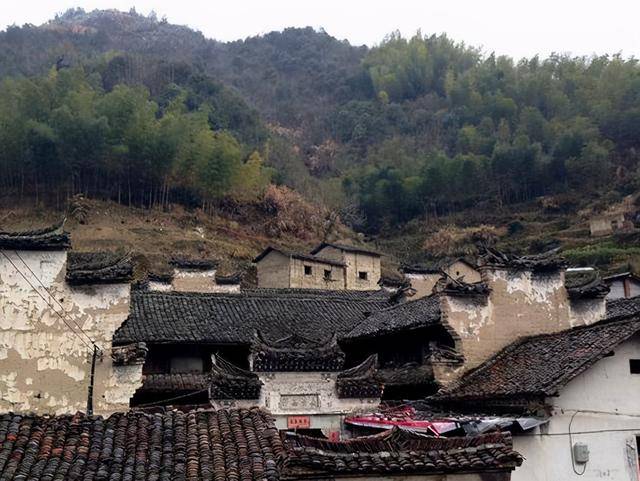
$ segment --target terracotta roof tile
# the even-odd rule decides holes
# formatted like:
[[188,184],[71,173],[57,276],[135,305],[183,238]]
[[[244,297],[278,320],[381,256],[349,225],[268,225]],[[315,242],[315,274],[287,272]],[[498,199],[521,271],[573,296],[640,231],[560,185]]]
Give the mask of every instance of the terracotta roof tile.
[[618,345],[640,331],[640,318],[633,317],[628,319],[612,322],[602,322],[588,326],[579,327],[553,334],[548,334],[529,337],[511,344],[477,368],[464,375],[461,379],[437,393],[433,398],[436,402],[454,402],[527,398],[533,396],[544,396],[554,395],[557,390],[602,358]]

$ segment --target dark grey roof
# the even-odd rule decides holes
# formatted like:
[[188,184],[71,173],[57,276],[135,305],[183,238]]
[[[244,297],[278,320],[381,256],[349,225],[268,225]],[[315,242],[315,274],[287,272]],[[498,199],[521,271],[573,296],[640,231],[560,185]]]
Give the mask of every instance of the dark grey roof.
[[365,313],[377,311],[389,306],[389,295],[383,291],[334,291],[291,289],[254,289],[235,294],[215,294],[168,292],[137,290],[132,291],[129,317],[116,332],[113,339],[116,344],[144,341],[151,343],[232,343],[251,344],[256,331],[260,331],[265,337],[275,340],[294,334],[318,341],[327,340],[334,332],[339,337],[345,334],[365,318]]
[[610,289],[600,276],[598,271],[594,269],[586,271],[575,271],[567,270],[565,273],[565,287],[569,296],[573,299],[590,298],[600,298],[604,297],[609,293]]
[[70,248],[70,240],[69,233],[63,230],[64,221],[43,229],[15,232],[10,232],[0,231],[0,249],[9,250],[64,250]]
[[215,269],[218,265],[218,261],[211,259],[196,258],[178,257],[173,257],[169,262],[169,264],[177,268],[183,269],[198,270],[206,270]]
[[640,313],[640,296],[635,296],[637,297],[612,299],[606,301],[606,319],[612,319],[635,314]]
[[520,399],[535,396],[550,396],[556,394],[558,390],[610,352],[617,346],[640,331],[640,318],[634,316],[627,319],[613,322],[601,322],[593,325],[579,327],[552,334],[547,334],[528,337],[511,344],[487,361],[435,395],[433,399],[440,401],[463,402],[478,400]]
[[321,263],[329,265],[341,267],[345,267],[345,264],[343,262],[325,258],[313,255],[294,252],[292,252],[279,248],[269,246],[262,252],[253,260],[254,263],[258,263],[271,252],[277,252],[287,257],[314,262]]
[[69,252],[67,256],[67,264],[66,279],[68,283],[75,285],[99,284],[129,282],[133,276],[133,265],[129,256],[110,252]]
[[438,324],[441,316],[439,299],[435,296],[428,296],[414,301],[410,301],[387,308],[373,313],[350,331],[350,332],[343,337],[351,340],[361,338],[375,337],[403,330],[408,330]]
[[327,242],[323,242],[312,250],[311,254],[315,255],[316,254],[326,247],[332,247],[336,249],[345,251],[364,254],[379,257],[382,255],[378,252],[360,247],[350,245],[334,243]]

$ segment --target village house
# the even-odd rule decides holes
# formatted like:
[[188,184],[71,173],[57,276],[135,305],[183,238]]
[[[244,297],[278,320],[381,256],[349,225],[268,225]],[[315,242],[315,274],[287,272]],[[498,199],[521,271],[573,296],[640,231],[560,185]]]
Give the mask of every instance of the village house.
[[380,279],[380,254],[369,250],[347,245],[328,243],[322,243],[309,254],[294,253],[270,246],[254,259],[257,268],[258,288],[300,288],[334,290],[374,290],[379,288],[378,283]]
[[435,395],[432,400],[448,412],[471,413],[482,412],[495,417],[535,415],[546,421],[531,430],[514,434],[514,447],[528,460],[513,476],[513,480],[534,481],[581,479],[585,480],[608,479],[636,481],[639,473],[640,423],[640,404],[636,401],[640,389],[640,313],[619,316],[614,308],[608,318],[592,325],[575,327],[558,333],[535,335],[516,341]]
[[42,416],[5,414],[0,416],[0,478],[7,481],[65,479],[127,480],[254,481],[347,480],[414,481],[421,480],[444,481],[509,481],[513,470],[522,463],[522,457],[514,451],[508,434],[495,433],[472,437],[450,438],[423,437],[406,431],[392,430],[379,435],[342,442],[335,442],[288,433],[279,433],[269,414],[262,410],[254,408],[225,410],[169,411],[155,414],[142,412],[115,413],[106,418],[81,414],[58,416]]

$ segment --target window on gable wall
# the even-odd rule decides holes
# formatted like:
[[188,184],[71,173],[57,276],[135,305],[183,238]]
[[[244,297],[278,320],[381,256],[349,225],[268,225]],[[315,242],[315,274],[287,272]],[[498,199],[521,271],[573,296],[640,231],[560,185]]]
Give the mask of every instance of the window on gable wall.
[[304,274],[308,276],[312,275],[312,267],[310,266],[304,266]]
[[365,271],[360,271],[358,274],[359,279],[362,280],[367,280],[368,278],[368,273]]
[[630,359],[629,361],[630,369],[630,373],[633,374],[640,374],[640,359]]
[[324,272],[324,280],[328,280],[327,281],[331,280],[331,270],[327,269],[325,269]]

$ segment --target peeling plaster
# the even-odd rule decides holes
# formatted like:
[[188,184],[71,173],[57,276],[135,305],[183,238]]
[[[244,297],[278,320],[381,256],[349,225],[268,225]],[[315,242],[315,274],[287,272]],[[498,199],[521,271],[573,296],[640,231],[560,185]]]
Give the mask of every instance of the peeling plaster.
[[97,414],[107,414],[128,408],[129,399],[141,384],[142,366],[112,366],[110,355],[111,341],[114,332],[128,315],[130,294],[128,284],[114,284],[71,288],[64,280],[66,269],[66,251],[18,251],[21,257],[60,305],[53,301],[13,251],[5,251],[8,255],[33,284],[58,312],[64,311],[65,320],[78,334],[73,332],[21,276],[5,258],[0,259],[0,374],[0,409],[17,412],[60,413],[86,409],[88,383],[91,357],[88,339],[79,333],[78,325],[106,352],[96,363],[94,398],[94,409]]

